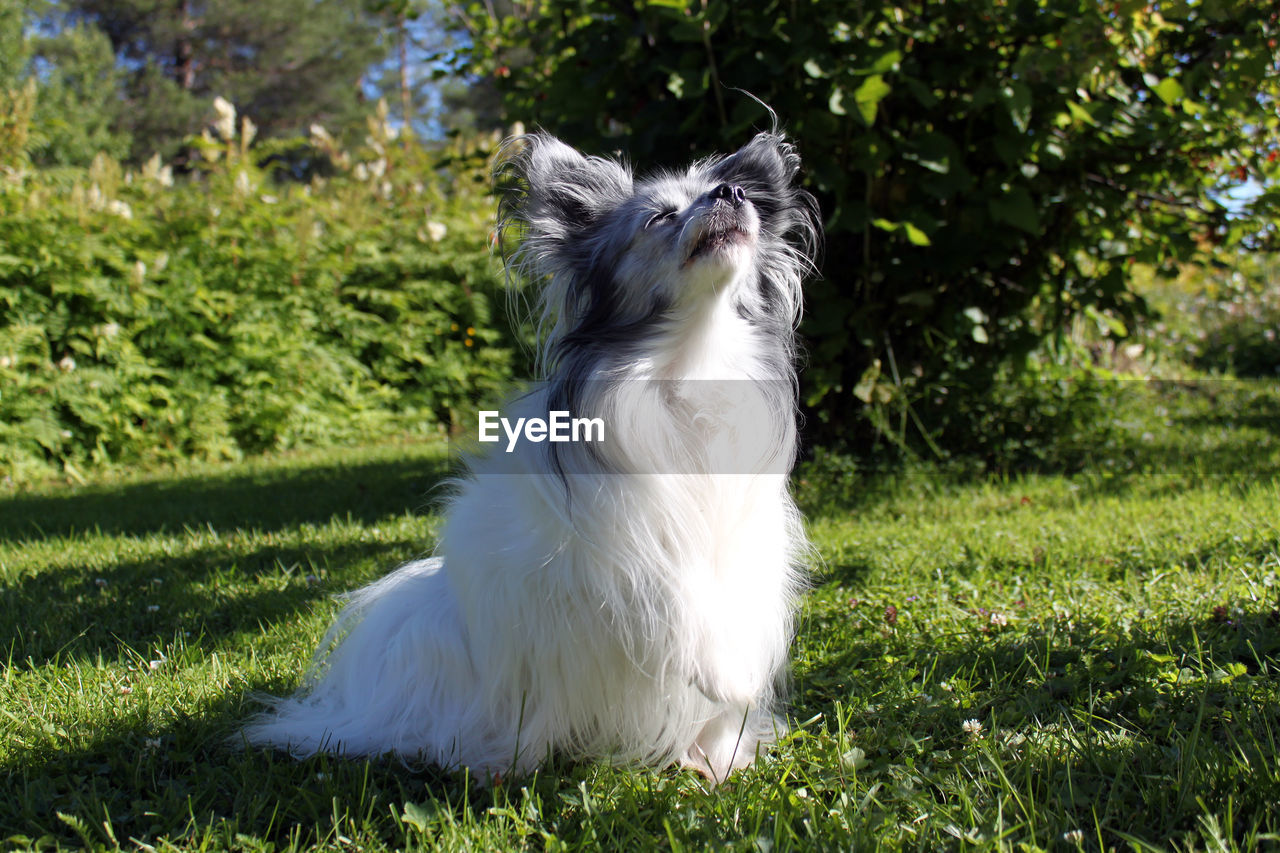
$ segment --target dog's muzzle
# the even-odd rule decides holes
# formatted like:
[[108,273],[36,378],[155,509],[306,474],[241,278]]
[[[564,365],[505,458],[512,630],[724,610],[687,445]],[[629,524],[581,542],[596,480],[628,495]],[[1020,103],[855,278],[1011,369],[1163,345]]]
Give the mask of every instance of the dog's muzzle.
[[735,245],[747,244],[754,238],[754,219],[745,193],[739,185],[725,183],[717,186],[706,195],[711,204],[703,219],[699,235],[694,243],[686,262],[690,262],[702,255]]

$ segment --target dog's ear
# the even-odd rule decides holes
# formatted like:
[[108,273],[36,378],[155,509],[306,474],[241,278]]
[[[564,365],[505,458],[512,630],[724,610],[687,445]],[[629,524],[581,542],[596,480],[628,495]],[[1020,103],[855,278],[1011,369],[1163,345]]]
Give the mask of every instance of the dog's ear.
[[772,233],[793,243],[803,257],[812,261],[821,244],[821,215],[815,198],[799,186],[800,158],[794,146],[778,131],[761,132],[737,152],[711,165],[708,175],[712,184],[728,183],[740,186],[760,214],[763,226]]
[[713,179],[722,182],[739,184],[749,193],[752,187],[772,193],[788,188],[795,179],[800,167],[800,159],[794,148],[781,134],[762,131],[736,153],[716,163],[712,170]]
[[599,157],[587,157],[549,134],[536,133],[510,141],[509,150],[499,168],[499,178],[505,182],[506,212],[535,230],[549,235],[580,230],[590,225],[632,194],[632,178],[627,169],[615,161]]

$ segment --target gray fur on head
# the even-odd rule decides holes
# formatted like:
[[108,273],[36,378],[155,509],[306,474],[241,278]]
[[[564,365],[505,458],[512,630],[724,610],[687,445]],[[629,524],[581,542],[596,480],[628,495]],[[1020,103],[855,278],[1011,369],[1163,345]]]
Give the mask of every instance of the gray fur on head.
[[[792,145],[777,131],[760,133],[733,155],[699,160],[683,171],[661,171],[637,180],[625,162],[582,154],[549,134],[536,133],[510,141],[497,175],[506,188],[499,211],[504,250],[516,245],[506,258],[510,273],[540,287],[541,368],[549,375],[588,355],[604,347],[643,348],[645,338],[661,333],[680,306],[679,253],[687,225],[706,214],[708,194],[725,185],[739,187],[758,223],[758,235],[748,269],[732,295],[736,310],[772,339],[771,357],[789,361],[793,353],[794,328],[801,312],[801,280],[811,269],[820,234],[816,201],[796,185],[801,160]],[[660,230],[666,235],[662,240],[638,239]]]

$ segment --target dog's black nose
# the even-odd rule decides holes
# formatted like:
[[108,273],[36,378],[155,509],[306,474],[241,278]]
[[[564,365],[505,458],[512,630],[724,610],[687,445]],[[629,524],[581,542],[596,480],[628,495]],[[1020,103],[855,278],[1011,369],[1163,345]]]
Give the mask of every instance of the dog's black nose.
[[745,193],[739,185],[721,184],[714,189],[711,193],[712,200],[724,200],[728,201],[735,207],[741,206],[746,200]]

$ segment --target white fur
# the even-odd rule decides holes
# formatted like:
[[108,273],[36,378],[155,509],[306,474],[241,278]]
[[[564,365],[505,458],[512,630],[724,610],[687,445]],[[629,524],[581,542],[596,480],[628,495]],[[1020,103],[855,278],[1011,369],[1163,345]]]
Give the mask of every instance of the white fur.
[[[790,642],[805,539],[786,481],[795,448],[794,412],[780,410],[766,383],[795,381],[789,365],[781,372],[761,353],[774,344],[737,307],[756,295],[762,226],[752,210],[741,215],[751,239],[687,260],[706,178],[652,183],[690,211],[676,242],[650,247],[644,231],[609,238],[622,247],[615,268],[632,295],[663,287],[674,295],[637,356],[593,367],[580,403],[605,419],[610,442],[595,454],[573,448],[553,466],[548,445],[524,443],[473,462],[471,476],[458,482],[435,558],[413,562],[353,594],[323,643],[305,690],[250,722],[244,733],[250,743],[275,745],[301,757],[323,750],[370,756],[388,752],[485,775],[531,770],[552,753],[663,765],[679,762],[718,780],[748,763],[784,729],[775,709]],[[545,415],[554,406],[546,385],[511,405],[508,416]],[[573,270],[552,268],[551,292],[572,287]],[[552,311],[548,323],[565,333],[573,321]],[[537,194],[540,173],[528,166],[529,194]],[[548,251],[532,239],[528,251]]]

